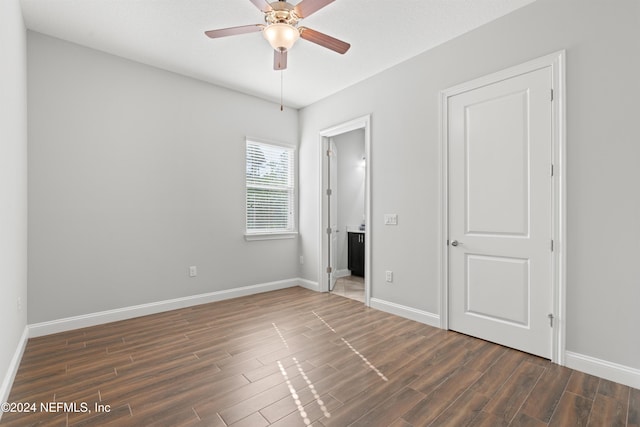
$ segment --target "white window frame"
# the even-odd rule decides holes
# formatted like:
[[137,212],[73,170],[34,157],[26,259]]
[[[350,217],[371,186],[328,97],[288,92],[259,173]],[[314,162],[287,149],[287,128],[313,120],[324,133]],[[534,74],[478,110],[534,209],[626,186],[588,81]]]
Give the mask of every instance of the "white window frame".
[[[295,145],[272,141],[251,137],[247,137],[245,141],[245,239],[249,241],[254,240],[260,240],[283,239],[294,238],[298,235],[297,226],[297,149]],[[251,144],[262,146],[269,148],[282,148],[290,151],[292,158],[292,181],[291,185],[287,186],[290,196],[289,204],[290,210],[288,221],[288,227],[280,229],[249,229],[249,208],[247,204],[248,191],[250,187],[247,174],[248,147]],[[282,190],[283,186],[276,186],[275,188]],[[259,188],[266,188],[262,186]]]

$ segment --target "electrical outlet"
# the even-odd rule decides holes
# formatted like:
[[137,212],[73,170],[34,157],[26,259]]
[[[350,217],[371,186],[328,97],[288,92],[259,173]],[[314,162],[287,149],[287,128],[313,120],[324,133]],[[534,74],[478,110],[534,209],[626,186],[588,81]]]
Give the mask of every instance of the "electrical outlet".
[[304,256],[302,255],[300,255],[299,260],[299,262],[301,265],[304,264]]
[[189,269],[189,277],[196,277],[197,275],[197,267],[195,266],[190,266]]
[[391,271],[386,271],[386,282],[388,283],[392,283],[393,281],[393,272]]
[[387,225],[397,225],[398,223],[398,215],[396,214],[384,214],[384,224]]

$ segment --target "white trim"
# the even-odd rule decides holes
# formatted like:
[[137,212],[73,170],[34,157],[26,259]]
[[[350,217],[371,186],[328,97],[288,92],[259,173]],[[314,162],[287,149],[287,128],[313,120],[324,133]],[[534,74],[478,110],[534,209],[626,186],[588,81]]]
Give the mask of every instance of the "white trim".
[[298,148],[296,144],[282,141],[272,140],[260,137],[245,136],[245,145],[247,141],[251,141],[273,146],[284,147],[294,149],[296,152]]
[[[320,286],[320,291],[328,292],[328,274],[326,270],[327,261],[326,256],[326,236],[325,213],[326,209],[324,196],[325,166],[324,139],[334,137],[358,129],[364,129],[366,167],[365,168],[365,224],[371,224],[371,153],[371,114],[319,131],[319,172],[320,176],[319,183],[319,209],[318,272],[318,278]],[[365,305],[370,307],[371,247],[371,232],[369,232],[365,244]]]
[[448,254],[448,163],[448,95],[445,91],[441,91],[439,95],[440,99],[439,106],[439,134],[440,138],[439,151],[439,194],[438,201],[440,204],[440,209],[438,210],[439,232],[438,258],[439,262],[438,273],[439,277],[440,305],[440,328],[448,330]]
[[297,238],[298,234],[297,230],[292,232],[288,232],[266,233],[245,233],[245,240],[248,241],[277,240],[282,239],[292,239]]
[[[7,402],[17,372],[29,337],[29,327],[25,326],[13,356],[6,372],[0,388],[0,403]],[[3,412],[0,410],[0,419],[1,419]]]
[[[298,234],[298,203],[299,193],[298,188],[299,184],[298,151],[298,147],[293,144],[246,136],[245,139],[245,168],[246,170],[247,152],[248,143],[252,143],[287,149],[292,151],[293,155],[293,218],[290,219],[293,223],[286,228],[278,229],[274,231],[264,230],[249,230],[247,226],[248,224],[247,208],[245,205],[245,231],[244,235],[246,241],[289,239],[296,238]],[[245,202],[247,195],[247,179],[245,174]]]
[[633,368],[623,365],[568,351],[565,351],[565,361],[567,367],[599,377],[635,388],[640,389],[640,369]]
[[295,279],[299,282],[299,286],[303,287],[304,288],[318,292],[320,292],[320,288],[318,282],[311,281],[306,279],[298,278],[299,279]]
[[436,314],[410,307],[387,301],[376,298],[371,298],[370,303],[371,303],[371,307],[379,310],[415,321],[438,328],[440,327],[440,316]]
[[29,337],[35,337],[118,321],[178,309],[250,295],[297,286],[308,287],[310,282],[297,278],[248,286],[167,300],[93,313],[29,325]]
[[554,101],[552,105],[553,135],[552,134],[554,172],[553,189],[553,224],[552,237],[555,246],[552,258],[553,309],[557,327],[553,328],[551,361],[563,365],[565,361],[566,325],[565,319],[566,301],[566,146],[566,89],[565,51],[562,50],[492,74],[460,84],[440,92],[440,123],[439,127],[440,139],[440,157],[439,172],[440,176],[439,197],[440,208],[439,213],[439,264],[440,300],[440,327],[448,330],[448,245],[448,135],[447,130],[448,116],[447,109],[449,97],[503,80],[540,69],[550,67],[552,76],[552,88],[554,92]]
[[566,251],[567,233],[566,229],[567,219],[566,140],[566,52],[563,50],[556,53],[552,65],[553,88],[557,95],[552,106],[553,110],[554,154],[554,196],[553,239],[555,240],[553,272],[554,307],[553,307],[558,326],[554,328],[552,361],[561,365],[565,365],[566,343],[566,323],[565,319],[566,307],[566,284],[567,280],[566,265],[567,249]]

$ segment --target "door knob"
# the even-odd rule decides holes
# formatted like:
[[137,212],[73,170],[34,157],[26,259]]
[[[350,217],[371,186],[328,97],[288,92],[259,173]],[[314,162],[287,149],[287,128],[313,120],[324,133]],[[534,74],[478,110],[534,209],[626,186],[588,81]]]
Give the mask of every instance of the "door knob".
[[462,244],[456,240],[453,240],[451,243],[452,247],[453,245],[454,247],[460,245],[458,244]]

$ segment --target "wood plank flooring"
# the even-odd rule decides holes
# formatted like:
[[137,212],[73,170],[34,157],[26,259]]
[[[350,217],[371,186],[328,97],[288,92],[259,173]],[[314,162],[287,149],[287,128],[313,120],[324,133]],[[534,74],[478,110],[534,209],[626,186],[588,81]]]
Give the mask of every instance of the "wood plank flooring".
[[546,360],[457,333],[445,331],[365,307],[361,303],[335,295],[318,293],[299,288],[291,288],[42,337],[29,340],[8,401],[37,404],[35,413],[6,412],[0,421],[1,426],[306,426],[396,426],[640,426],[640,391],[550,363]]

